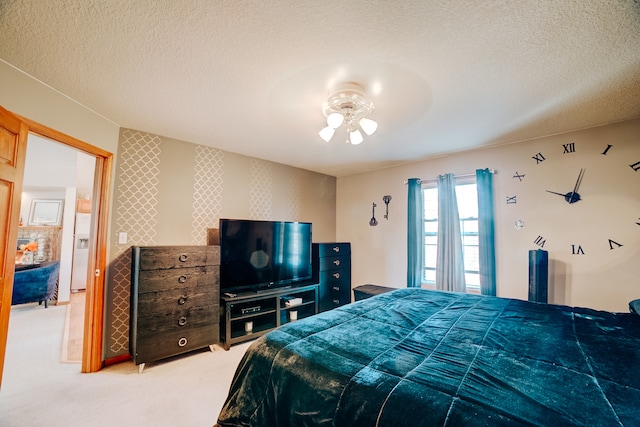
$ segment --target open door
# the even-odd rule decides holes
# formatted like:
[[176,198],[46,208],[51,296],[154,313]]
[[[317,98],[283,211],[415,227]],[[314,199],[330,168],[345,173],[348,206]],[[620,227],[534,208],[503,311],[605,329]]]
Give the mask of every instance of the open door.
[[110,189],[113,154],[23,117],[18,116],[0,107],[0,311],[0,386],[2,378],[7,340],[13,285],[13,276],[15,265],[15,243],[17,239],[19,215],[26,154],[26,149],[28,134],[33,133],[76,149],[96,157],[92,211],[96,213],[92,217],[88,267],[90,272],[87,283],[84,325],[82,373],[97,372],[102,368],[103,340],[104,294],[105,283],[104,274],[106,270]]
[[1,385],[8,331],[15,264],[15,243],[17,238],[21,196],[25,162],[28,127],[21,119],[4,109],[0,106],[0,385]]

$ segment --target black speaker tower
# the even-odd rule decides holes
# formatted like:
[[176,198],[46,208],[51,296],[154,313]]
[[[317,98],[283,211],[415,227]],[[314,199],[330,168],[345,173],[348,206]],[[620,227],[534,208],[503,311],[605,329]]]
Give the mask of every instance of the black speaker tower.
[[529,250],[529,290],[528,301],[548,303],[548,252],[544,250]]

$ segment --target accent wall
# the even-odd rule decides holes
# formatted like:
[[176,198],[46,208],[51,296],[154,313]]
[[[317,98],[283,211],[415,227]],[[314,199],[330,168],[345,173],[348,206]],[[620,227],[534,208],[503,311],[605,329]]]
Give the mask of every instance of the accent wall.
[[107,359],[128,353],[129,310],[131,263],[131,246],[180,245],[207,245],[207,228],[217,228],[220,218],[297,221],[312,222],[314,242],[335,241],[335,219],[336,181],[334,177],[190,143],[130,129],[121,129],[119,141],[111,223],[111,237],[112,259],[107,272],[107,297],[105,339],[105,351]]

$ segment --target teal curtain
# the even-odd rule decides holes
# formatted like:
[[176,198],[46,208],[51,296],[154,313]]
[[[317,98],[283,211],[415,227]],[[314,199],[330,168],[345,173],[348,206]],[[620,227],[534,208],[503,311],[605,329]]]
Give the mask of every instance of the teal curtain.
[[494,203],[493,190],[493,173],[488,169],[477,169],[476,176],[478,199],[478,219],[480,278],[481,294],[488,295],[496,296],[496,271],[495,238]]
[[439,175],[438,182],[438,246],[436,268],[436,288],[440,290],[462,292],[466,291],[461,233],[455,185],[455,178],[453,174]]
[[408,202],[407,257],[407,288],[417,288],[421,287],[423,264],[423,250],[424,223],[423,216],[423,198],[420,178],[413,178],[408,180]]

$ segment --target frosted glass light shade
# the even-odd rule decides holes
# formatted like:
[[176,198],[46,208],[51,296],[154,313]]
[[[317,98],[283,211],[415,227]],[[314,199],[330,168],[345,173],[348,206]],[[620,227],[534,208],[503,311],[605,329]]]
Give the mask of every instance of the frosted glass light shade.
[[350,141],[352,145],[357,145],[363,142],[363,137],[360,131],[356,130],[349,133],[350,137]]
[[320,137],[326,142],[329,142],[332,138],[335,132],[335,128],[331,127],[332,126],[328,126],[324,128],[319,132]]
[[360,125],[364,132],[368,135],[372,135],[377,129],[378,123],[373,120],[366,118],[362,118],[359,122]]
[[344,116],[339,113],[335,112],[330,114],[327,117],[327,124],[334,129],[336,129],[342,124],[344,120]]

